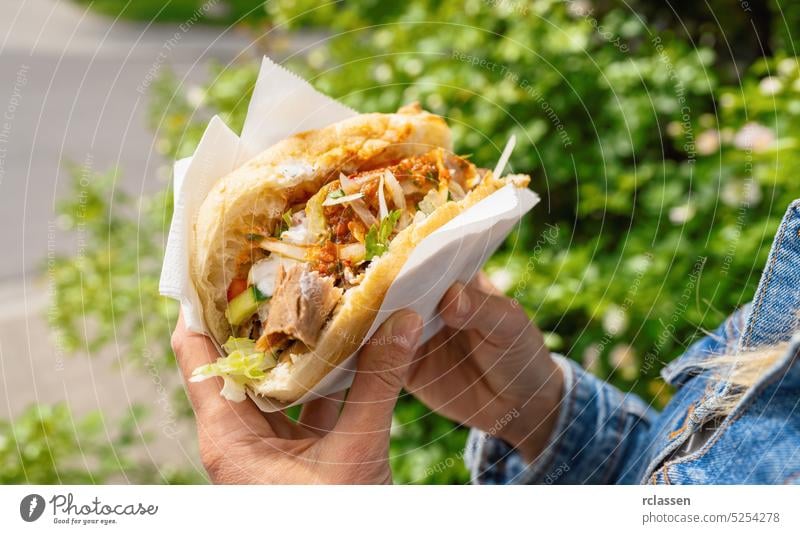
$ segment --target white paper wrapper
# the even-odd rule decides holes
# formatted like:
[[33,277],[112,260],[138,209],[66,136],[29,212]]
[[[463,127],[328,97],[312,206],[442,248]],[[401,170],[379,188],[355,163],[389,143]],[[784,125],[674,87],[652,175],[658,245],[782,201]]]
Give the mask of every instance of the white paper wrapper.
[[[176,162],[174,170],[175,207],[164,259],[159,288],[161,294],[179,300],[188,330],[207,334],[198,295],[191,280],[189,268],[189,247],[191,233],[200,205],[216,181],[273,144],[297,132],[323,127],[356,115],[355,111],[316,91],[306,82],[264,57],[241,137],[237,137],[217,116],[212,119],[194,155]],[[430,235],[415,249],[390,288],[365,340],[395,311],[408,307],[421,315],[425,324],[423,339],[429,339],[442,325],[435,312],[439,301],[448,287],[458,280],[466,282],[475,275],[521,217],[538,202],[538,197],[530,191],[507,186],[483,200]],[[330,373],[311,391],[290,405],[253,397],[254,402],[264,411],[276,411],[346,389],[352,381],[356,355],[352,355]]]

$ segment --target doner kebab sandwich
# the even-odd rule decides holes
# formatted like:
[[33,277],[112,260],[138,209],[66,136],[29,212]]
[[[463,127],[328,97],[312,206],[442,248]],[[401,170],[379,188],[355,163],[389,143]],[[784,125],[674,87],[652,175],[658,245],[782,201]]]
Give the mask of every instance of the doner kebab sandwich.
[[228,355],[194,370],[194,382],[218,375],[225,380],[221,395],[236,401],[244,400],[247,393],[292,403],[309,391],[329,372],[358,349],[381,306],[385,294],[413,250],[429,234],[505,185],[526,188],[529,178],[520,174],[501,178],[452,153],[451,134],[445,121],[413,104],[391,114],[365,113],[317,130],[303,132],[279,142],[218,181],[202,203],[192,232],[191,271],[208,331]]

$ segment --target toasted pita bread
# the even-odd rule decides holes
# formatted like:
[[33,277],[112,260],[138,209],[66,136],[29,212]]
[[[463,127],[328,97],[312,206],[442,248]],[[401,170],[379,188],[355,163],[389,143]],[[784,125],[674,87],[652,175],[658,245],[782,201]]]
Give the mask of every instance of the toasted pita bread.
[[[237,257],[247,246],[246,229],[254,226],[271,227],[281,216],[287,205],[314,192],[343,172],[347,174],[366,168],[378,168],[403,158],[423,154],[434,148],[451,149],[451,132],[442,118],[423,111],[415,104],[392,114],[364,114],[318,130],[303,132],[276,144],[219,181],[202,204],[195,226],[191,264],[193,280],[201,301],[207,328],[218,343],[222,344],[233,332],[225,316],[228,284],[236,277]],[[450,201],[439,207],[424,219],[405,228],[391,241],[388,251],[371,262],[360,284],[347,291],[320,334],[314,350],[301,349],[269,372],[264,380],[250,387],[257,394],[285,402],[293,402],[309,391],[332,369],[357,350],[376,315],[388,289],[415,246],[428,235],[482,199],[510,183],[522,188],[528,184],[528,176],[513,176],[499,180],[487,172],[480,184],[459,201]]]

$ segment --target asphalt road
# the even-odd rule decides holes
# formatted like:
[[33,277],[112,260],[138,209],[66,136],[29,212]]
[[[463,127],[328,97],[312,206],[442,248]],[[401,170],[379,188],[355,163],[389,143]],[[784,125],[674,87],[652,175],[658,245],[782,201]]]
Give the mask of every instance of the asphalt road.
[[124,171],[119,186],[133,193],[164,187],[167,173],[159,169],[166,164],[155,151],[152,137],[146,126],[147,88],[152,78],[164,69],[171,68],[190,85],[205,77],[207,60],[214,58],[228,62],[247,49],[250,41],[223,28],[192,26],[183,31],[178,24],[151,26],[114,21],[88,13],[65,0],[4,0],[0,20],[0,128],[0,251],[0,284],[41,268],[49,246],[68,251],[73,244],[49,231],[55,222],[54,205],[64,192],[69,177],[64,170],[64,162],[75,162],[102,171],[117,167]]
[[64,162],[87,164],[98,172],[116,167],[123,170],[118,186],[134,194],[166,187],[168,163],[158,156],[145,122],[147,96],[143,86],[162,69],[172,68],[190,84],[205,78],[207,61],[213,57],[227,63],[249,47],[249,40],[220,28],[193,26],[184,30],[177,24],[155,26],[118,22],[93,15],[64,0],[3,0],[0,9],[0,229],[0,415],[0,419],[12,419],[31,403],[67,402],[78,415],[99,409],[104,412],[111,433],[115,419],[125,413],[132,403],[149,404],[157,440],[141,448],[142,460],[158,464],[197,462],[192,428],[184,424],[176,433],[167,428],[168,417],[158,400],[161,388],[180,383],[176,375],[154,377],[131,371],[122,352],[112,346],[98,354],[78,356],[62,354],[48,329],[45,317],[48,304],[47,285],[41,274],[48,251],[74,252],[77,243],[59,231],[54,206],[66,193],[68,176],[64,170]]

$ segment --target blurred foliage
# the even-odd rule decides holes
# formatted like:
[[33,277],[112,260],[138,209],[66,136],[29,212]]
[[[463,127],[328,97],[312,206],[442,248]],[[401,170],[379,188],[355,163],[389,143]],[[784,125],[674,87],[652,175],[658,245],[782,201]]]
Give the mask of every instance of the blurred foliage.
[[468,430],[454,425],[449,421],[433,413],[409,395],[405,394],[399,400],[392,425],[390,455],[394,481],[405,483],[445,484],[468,481],[469,476],[462,457]]
[[231,24],[242,22],[253,24],[263,21],[266,15],[262,2],[257,0],[99,0],[72,0],[77,3],[104,15],[122,19],[149,22],[162,22],[191,23],[202,22],[206,24]]
[[157,134],[157,150],[171,160],[190,156],[194,152],[211,117],[217,115],[236,132],[240,132],[243,125],[260,66],[260,62],[252,61],[228,68],[216,62],[209,63],[209,83],[203,87],[193,86],[185,90],[179,90],[179,80],[171,71],[165,70],[155,81],[151,87],[152,104],[148,111],[148,123]]
[[[608,2],[563,1],[365,2],[321,4],[307,0],[277,0],[266,5],[271,22],[289,33],[303,27],[326,27],[330,37],[287,64],[321,90],[361,111],[390,111],[414,99],[450,120],[459,153],[470,153],[477,163],[492,167],[509,134],[517,134],[518,145],[511,162],[514,171],[530,173],[543,200],[486,266],[496,284],[522,302],[547,335],[548,343],[619,386],[663,406],[670,396],[657,376],[660,368],[752,295],[776,227],[788,202],[798,195],[798,66],[785,29],[769,34],[775,57],[756,61],[750,44],[740,49],[720,47],[721,29],[709,29],[705,13],[685,22],[663,6],[637,1],[648,20]],[[89,236],[79,258],[63,258],[56,269],[58,315],[53,322],[74,349],[93,350],[113,339],[130,340],[134,359],[151,349],[159,365],[172,365],[168,342],[175,306],[157,296],[157,280],[171,208],[171,191],[135,201],[112,188],[114,175],[84,183],[76,178],[74,200],[61,206],[67,225]],[[170,160],[193,152],[211,115],[217,114],[239,132],[258,69],[257,60],[227,67],[212,65],[208,82],[200,86],[179,86],[177,78],[166,73],[154,86],[149,121],[157,136],[157,149]],[[460,456],[467,433],[406,397],[398,404],[392,445],[393,469],[398,482],[463,482],[467,478]],[[746,32],[749,23],[728,6],[717,9],[735,25],[731,32]],[[773,2],[766,24],[759,18],[758,27],[775,28],[788,15]]]
[[117,172],[98,174],[88,169],[70,165],[73,194],[60,201],[58,208],[60,229],[76,234],[78,242],[78,252],[75,257],[61,256],[56,258],[50,270],[54,287],[54,304],[48,316],[58,332],[63,349],[70,352],[81,351],[93,353],[110,343],[117,345],[127,358],[142,365],[171,366],[174,360],[169,349],[169,337],[177,312],[176,303],[159,297],[157,289],[161,263],[172,206],[172,195],[163,193],[150,197],[134,197],[115,186]]
[[120,420],[108,422],[101,413],[96,412],[77,420],[64,404],[30,407],[12,423],[0,419],[0,484],[94,484],[127,482],[144,484],[161,483],[199,483],[204,479],[193,473],[159,469],[145,464],[135,457],[135,447],[148,438],[140,431],[139,422],[144,416],[143,408],[133,405],[128,414]]

